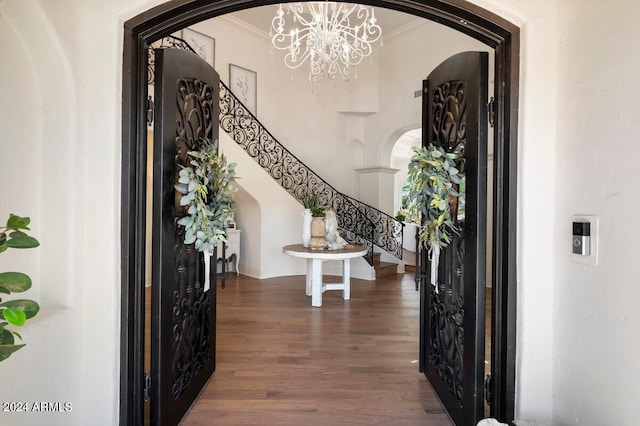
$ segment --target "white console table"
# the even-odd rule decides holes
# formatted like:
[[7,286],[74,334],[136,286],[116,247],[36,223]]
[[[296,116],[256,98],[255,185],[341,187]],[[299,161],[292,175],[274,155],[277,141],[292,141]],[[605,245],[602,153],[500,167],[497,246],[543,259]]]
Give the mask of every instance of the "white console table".
[[[239,268],[238,268],[240,257],[240,236],[241,230],[237,229],[227,229],[227,240],[225,252],[226,259],[223,261],[230,262],[234,259],[234,266],[236,274],[239,275]],[[218,262],[223,260],[219,257]],[[219,251],[220,256],[222,251]],[[217,270],[220,272],[220,269]]]
[[[322,293],[328,290],[343,290],[343,300],[349,300],[350,296],[350,259],[363,256],[368,252],[367,248],[357,245],[349,246],[343,249],[337,250],[313,250],[303,247],[302,244],[296,244],[283,247],[283,253],[294,257],[307,258],[306,291],[306,295],[312,297],[312,306],[317,307],[322,307]],[[323,283],[322,263],[327,260],[343,260],[343,274],[341,283]]]

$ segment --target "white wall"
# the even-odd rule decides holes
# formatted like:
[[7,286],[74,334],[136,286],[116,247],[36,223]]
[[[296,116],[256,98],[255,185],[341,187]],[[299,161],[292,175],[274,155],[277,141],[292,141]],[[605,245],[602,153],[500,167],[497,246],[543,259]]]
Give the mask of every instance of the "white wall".
[[[99,100],[103,87],[97,83],[90,93],[80,94],[89,74],[107,86],[118,78],[115,71],[118,46],[114,43],[101,49],[114,67],[97,67],[89,73],[85,64],[95,63],[91,54],[83,55],[82,26],[67,26],[77,16],[87,13],[78,9],[69,11],[65,4],[51,14],[34,1],[5,1],[0,4],[0,54],[3,58],[0,125],[2,130],[3,176],[10,185],[2,185],[0,209],[3,219],[11,212],[31,216],[33,234],[42,242],[38,249],[17,253],[21,259],[30,259],[36,266],[23,269],[32,275],[35,287],[25,296],[37,300],[44,308],[22,333],[28,346],[2,363],[3,383],[13,383],[0,389],[1,401],[53,402],[72,403],[70,413],[2,413],[2,422],[8,424],[86,424],[97,416],[112,424],[117,415],[119,284],[118,229],[119,165],[115,109],[119,88],[111,87],[111,111]],[[3,256],[1,270],[15,267],[14,258]],[[106,118],[110,127],[98,129]]]
[[[556,277],[553,310],[554,378],[554,423],[565,425],[640,425],[640,415],[637,410],[637,388],[640,375],[640,320],[638,275],[640,271],[635,214],[640,205],[637,186],[640,182],[640,172],[637,163],[640,117],[637,95],[640,91],[640,58],[631,44],[640,38],[640,3],[632,1],[619,1],[607,4],[598,2],[558,2],[558,117],[556,155],[557,171],[554,249],[556,254]],[[599,262],[595,267],[572,262],[570,254],[571,217],[576,214],[594,214],[599,218]]]
[[[557,43],[556,0],[528,0],[515,2],[508,0],[471,0],[520,26],[521,57],[520,66],[518,157],[518,286],[516,387],[516,417],[549,424],[553,423],[554,390],[551,382],[554,373],[552,336],[553,332],[552,321],[553,290],[556,282],[554,271],[556,256],[553,241],[555,230],[555,204],[553,195],[556,189],[555,162],[554,154],[556,145],[556,91],[559,84],[557,73]],[[570,3],[579,4],[578,0],[571,0]]]
[[[422,89],[422,82],[435,67],[449,57],[457,53],[470,50],[489,51],[487,46],[457,31],[426,21],[425,23],[395,37],[391,40],[385,42],[380,61],[381,66],[379,83],[380,87],[380,104],[384,106],[377,114],[370,115],[366,118],[364,167],[379,166],[390,166],[391,152],[395,143],[406,131],[421,128],[422,101],[421,97],[415,97],[414,92]],[[490,64],[493,63],[493,53],[490,52]]]
[[[41,246],[34,250],[7,252],[0,257],[0,271],[15,270],[27,272],[33,280],[33,288],[27,293],[6,298],[29,298],[38,301],[42,308],[39,314],[20,331],[27,346],[0,364],[4,385],[0,391],[0,401],[33,401],[70,402],[77,412],[50,414],[1,413],[0,417],[3,424],[47,424],[79,420],[79,375],[70,375],[61,381],[61,372],[69,372],[82,365],[82,306],[76,302],[82,297],[81,253],[77,247],[81,243],[82,223],[77,223],[78,193],[82,192],[82,184],[77,177],[82,169],[77,167],[77,149],[74,145],[76,112],[75,89],[72,82],[72,70],[59,38],[39,6],[31,4],[18,5],[14,2],[0,3],[0,56],[3,62],[0,81],[0,122],[3,165],[0,169],[0,221],[4,221],[12,213],[32,217],[31,234],[40,240]],[[106,407],[114,407],[114,401],[107,401]],[[50,41],[46,47],[40,43],[42,39]],[[109,371],[102,377],[109,378]]]

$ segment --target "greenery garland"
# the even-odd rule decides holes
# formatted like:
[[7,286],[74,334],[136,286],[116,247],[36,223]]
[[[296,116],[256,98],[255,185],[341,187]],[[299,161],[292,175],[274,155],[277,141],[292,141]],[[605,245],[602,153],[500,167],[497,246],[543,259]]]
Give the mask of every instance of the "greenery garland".
[[212,253],[218,242],[227,240],[225,221],[233,212],[234,201],[233,196],[235,189],[232,184],[235,180],[235,163],[228,163],[224,154],[217,155],[218,140],[212,143],[208,140],[202,138],[196,151],[188,151],[189,166],[182,168],[179,172],[178,184],[174,188],[183,195],[180,199],[180,206],[188,206],[187,215],[178,220],[178,224],[185,227],[185,235],[184,244],[194,244],[196,249],[202,252]]
[[451,197],[459,197],[463,196],[454,186],[463,184],[465,179],[463,174],[457,169],[455,161],[459,156],[453,153],[447,153],[441,148],[437,148],[431,144],[426,148],[414,148],[414,154],[410,160],[408,178],[409,183],[408,194],[414,205],[419,206],[424,222],[419,234],[419,243],[427,249],[434,246],[445,247],[451,242],[451,232],[456,234],[460,232],[456,227],[451,216],[450,205]]

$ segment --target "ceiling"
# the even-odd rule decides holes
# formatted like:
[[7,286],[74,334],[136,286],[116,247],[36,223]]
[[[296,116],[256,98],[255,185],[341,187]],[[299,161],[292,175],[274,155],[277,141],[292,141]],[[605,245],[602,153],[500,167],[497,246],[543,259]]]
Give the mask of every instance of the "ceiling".
[[[396,33],[406,29],[413,28],[417,25],[431,21],[409,14],[379,7],[375,7],[374,10],[378,23],[382,29],[383,39],[388,39]],[[226,15],[237,19],[263,33],[266,38],[271,27],[271,22],[277,11],[278,5],[271,5],[247,9]]]

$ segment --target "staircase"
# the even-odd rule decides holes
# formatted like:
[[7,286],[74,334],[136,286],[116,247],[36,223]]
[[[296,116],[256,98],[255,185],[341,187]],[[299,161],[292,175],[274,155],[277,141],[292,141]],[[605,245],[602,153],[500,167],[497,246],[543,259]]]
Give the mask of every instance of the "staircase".
[[397,273],[398,264],[391,262],[383,262],[380,260],[381,256],[381,253],[373,253],[373,266],[375,273],[375,279],[385,276],[394,275]]
[[[374,267],[377,277],[396,273],[397,263],[381,262],[379,253],[374,253],[374,246],[378,247],[401,261],[403,252],[402,243],[404,224],[381,211],[339,192],[301,161],[277,140],[233,94],[221,80],[220,85],[220,127],[284,189],[302,204],[302,200],[309,195],[314,194],[318,196],[322,206],[335,211],[341,235],[349,242],[359,244],[368,248],[368,253],[365,257],[368,263]],[[154,43],[153,47],[160,48],[165,47],[185,49],[196,53],[184,40],[169,36]],[[149,84],[152,84],[154,73],[154,52],[149,48]]]

